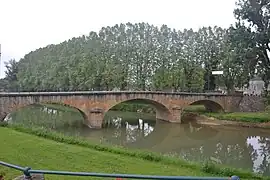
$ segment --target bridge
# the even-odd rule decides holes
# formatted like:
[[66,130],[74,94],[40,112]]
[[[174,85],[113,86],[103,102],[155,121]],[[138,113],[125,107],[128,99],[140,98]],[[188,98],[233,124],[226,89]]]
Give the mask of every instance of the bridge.
[[255,96],[244,96],[240,94],[230,95],[211,93],[190,93],[180,92],[176,93],[166,92],[140,91],[79,91],[75,92],[4,92],[0,93],[0,122],[10,113],[18,109],[32,104],[47,103],[57,103],[67,105],[78,109],[83,115],[85,119],[85,124],[93,128],[101,128],[104,116],[106,112],[116,105],[123,102],[134,101],[143,102],[153,106],[156,110],[156,118],[173,123],[181,123],[181,113],[185,107],[194,104],[202,104],[210,111],[223,111],[227,112],[244,111],[258,111],[262,108],[256,106],[256,103],[261,102],[261,97]]

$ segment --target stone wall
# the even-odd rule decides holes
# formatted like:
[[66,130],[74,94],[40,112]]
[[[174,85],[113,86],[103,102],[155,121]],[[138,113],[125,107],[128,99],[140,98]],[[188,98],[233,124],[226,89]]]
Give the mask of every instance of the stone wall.
[[265,110],[265,106],[264,99],[262,96],[250,95],[245,95],[240,102],[239,106],[239,110],[242,112],[256,112],[263,111]]

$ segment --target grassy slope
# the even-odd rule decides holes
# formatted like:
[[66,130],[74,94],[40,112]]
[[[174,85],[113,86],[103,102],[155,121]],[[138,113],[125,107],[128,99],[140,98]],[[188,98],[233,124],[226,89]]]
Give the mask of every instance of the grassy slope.
[[[97,151],[92,149],[78,146],[65,144],[41,138],[28,134],[23,133],[7,128],[0,127],[0,141],[1,147],[0,160],[24,166],[29,166],[36,169],[62,170],[77,171],[99,172],[116,173],[129,173],[144,174],[167,175],[178,175],[205,176],[207,174],[194,170],[174,165],[167,165],[160,162],[152,162],[133,157],[129,157],[117,154]],[[7,180],[15,177],[14,176],[20,175],[20,172],[7,168],[0,167],[0,172],[4,172]],[[46,179],[88,179],[86,178],[82,178],[62,176],[46,176]]]

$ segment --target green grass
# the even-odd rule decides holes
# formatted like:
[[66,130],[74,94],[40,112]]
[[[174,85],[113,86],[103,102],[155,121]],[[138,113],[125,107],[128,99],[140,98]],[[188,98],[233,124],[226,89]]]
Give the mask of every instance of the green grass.
[[[141,174],[164,175],[176,175],[199,176],[225,176],[225,177],[236,174],[242,177],[242,179],[267,179],[267,177],[262,177],[246,172],[234,169],[214,166],[216,165],[206,163],[202,165],[188,162],[175,158],[161,155],[149,152],[131,150],[120,147],[95,144],[78,137],[68,137],[61,134],[38,128],[29,129],[19,126],[7,127],[0,127],[1,149],[0,160],[5,161],[23,166],[29,166],[36,169],[63,170],[74,171],[102,172],[111,173],[128,173]],[[0,167],[0,173],[3,171],[8,179],[13,178],[21,173],[20,172],[7,168]],[[78,179],[74,177],[70,178],[63,176],[46,176],[46,179]]]
[[222,120],[238,121],[245,122],[259,123],[270,122],[270,113],[268,112],[236,112],[232,113],[202,113],[207,116],[216,118]]
[[212,117],[222,120],[237,121],[242,122],[261,123],[270,122],[270,112],[269,107],[266,107],[266,110],[262,112],[239,112],[225,113],[207,112],[206,111],[204,107],[205,106],[197,105],[193,105],[188,107],[185,109],[185,112],[192,112],[205,115],[205,116]]
[[187,107],[183,110],[186,112],[206,112],[205,107],[202,105],[191,105]]

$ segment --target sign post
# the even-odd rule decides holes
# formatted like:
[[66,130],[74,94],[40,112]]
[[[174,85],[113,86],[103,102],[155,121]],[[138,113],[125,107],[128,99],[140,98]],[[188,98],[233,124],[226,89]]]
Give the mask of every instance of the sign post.
[[212,71],[212,75],[223,75],[223,71]]
[[[223,71],[212,71],[212,75],[223,75]],[[217,78],[218,78],[218,77],[217,76]],[[216,81],[216,80],[215,79],[215,81]]]

